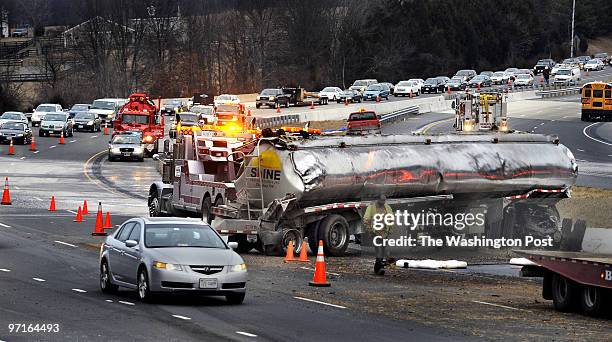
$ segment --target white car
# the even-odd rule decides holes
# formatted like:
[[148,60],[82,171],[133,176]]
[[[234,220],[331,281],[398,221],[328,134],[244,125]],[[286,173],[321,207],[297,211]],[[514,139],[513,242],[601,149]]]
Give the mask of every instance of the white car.
[[319,92],[319,96],[322,97],[327,97],[329,101],[337,101],[342,93],[342,89],[338,87],[325,87],[324,89]]
[[100,99],[94,100],[88,113],[96,114],[100,117],[103,122],[108,122],[114,120],[114,116],[117,111],[126,103],[127,103],[127,99],[109,98]]
[[217,96],[214,101],[214,106],[217,107],[220,105],[225,104],[240,104],[240,100],[236,95],[226,94],[222,94],[218,96]]
[[62,112],[63,110],[62,106],[58,104],[40,104],[34,111],[32,114],[31,118],[32,126],[39,126],[42,120],[46,114],[51,112],[55,113],[56,112]]
[[515,86],[532,86],[534,82],[534,77],[530,74],[517,74],[514,83]]
[[415,78],[407,80],[409,81],[413,81],[417,82],[420,87],[424,84],[425,81],[422,79],[418,78]]
[[566,68],[568,68],[569,67],[565,65],[560,63],[556,63],[551,70],[551,76],[555,76],[559,69]]
[[3,113],[0,117],[0,126],[6,122],[21,122],[27,125],[28,125],[28,119],[24,113],[20,112],[10,111],[8,111]]
[[554,78],[553,83],[556,84],[575,84],[581,80],[581,73],[578,67],[572,68],[562,68],[558,70]]
[[406,81],[402,81],[398,82],[395,86],[394,96],[398,97],[399,96],[419,96],[421,92],[421,84],[419,84],[417,80],[410,80]]
[[493,84],[503,84],[507,83],[510,78],[510,75],[504,71],[497,71],[490,77]]
[[584,70],[587,71],[592,71],[603,70],[604,68],[604,63],[599,59],[592,59],[590,60],[584,64]]
[[361,80],[356,80],[351,87],[348,88],[351,90],[356,90],[363,94],[369,85],[376,84],[379,82],[375,79],[363,79]]
[[196,113],[199,114],[200,120],[202,120],[207,124],[213,124],[215,121],[214,108],[213,106],[203,105],[196,105],[191,107],[190,112]]

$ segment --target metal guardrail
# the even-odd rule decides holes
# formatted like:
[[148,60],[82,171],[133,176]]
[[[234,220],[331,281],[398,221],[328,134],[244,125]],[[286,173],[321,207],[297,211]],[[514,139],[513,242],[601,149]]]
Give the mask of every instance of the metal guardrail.
[[300,116],[296,114],[290,115],[282,115],[274,117],[265,118],[257,119],[257,126],[262,129],[264,128],[268,128],[290,124],[296,123],[300,123]]
[[404,119],[407,115],[413,114],[415,115],[419,114],[419,106],[417,105],[413,105],[408,107],[382,115],[380,120],[381,124],[391,123],[392,122]]
[[576,94],[580,93],[581,89],[581,87],[568,87],[570,88],[566,88],[554,90],[538,91],[536,92],[536,96],[540,96],[543,98],[561,96]]
[[3,74],[5,75],[0,74],[0,81],[5,82],[38,82],[49,81],[52,79],[52,75],[48,74]]

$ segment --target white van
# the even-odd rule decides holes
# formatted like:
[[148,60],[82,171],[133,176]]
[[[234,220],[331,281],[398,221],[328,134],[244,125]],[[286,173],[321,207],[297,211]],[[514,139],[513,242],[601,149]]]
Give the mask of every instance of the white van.
[[114,116],[117,111],[126,103],[127,103],[127,99],[109,98],[100,99],[94,100],[90,109],[89,112],[96,114],[105,122],[114,120]]

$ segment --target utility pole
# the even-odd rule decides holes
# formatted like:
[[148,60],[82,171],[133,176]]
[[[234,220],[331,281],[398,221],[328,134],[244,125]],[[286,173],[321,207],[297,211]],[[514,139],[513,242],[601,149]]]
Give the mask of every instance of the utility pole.
[[573,58],[574,54],[574,34],[575,20],[574,22],[575,14],[575,8],[576,0],[573,0],[572,13],[571,33],[571,45],[570,58]]

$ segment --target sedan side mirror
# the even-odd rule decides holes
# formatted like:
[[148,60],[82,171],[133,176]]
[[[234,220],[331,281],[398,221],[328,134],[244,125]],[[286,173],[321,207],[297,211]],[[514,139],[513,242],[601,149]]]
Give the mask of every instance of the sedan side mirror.
[[228,242],[228,246],[232,249],[234,250],[238,248],[238,243],[236,242]]
[[138,242],[134,240],[126,240],[125,243],[126,247],[133,248],[137,246],[138,244]]

